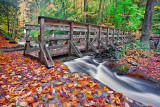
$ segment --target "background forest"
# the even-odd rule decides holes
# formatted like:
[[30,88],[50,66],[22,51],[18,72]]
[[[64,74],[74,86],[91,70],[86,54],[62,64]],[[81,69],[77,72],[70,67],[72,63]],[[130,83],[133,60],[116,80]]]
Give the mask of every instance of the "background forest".
[[[38,24],[38,16],[45,16],[63,19],[72,20],[80,22],[84,22],[106,26],[114,27],[128,30],[133,31],[141,29],[144,17],[145,9],[147,0],[1,0],[0,3],[0,20],[0,24],[2,31],[2,33],[6,36],[10,36],[14,38],[24,36],[24,32],[25,24]],[[156,33],[160,33],[160,0],[157,0],[154,7],[152,26],[152,30]],[[36,35],[37,31],[30,32],[32,36]]]

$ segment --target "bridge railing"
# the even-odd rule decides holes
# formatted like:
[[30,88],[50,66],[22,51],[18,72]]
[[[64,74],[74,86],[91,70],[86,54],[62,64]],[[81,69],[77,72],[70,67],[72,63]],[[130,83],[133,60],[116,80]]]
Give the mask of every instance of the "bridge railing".
[[[39,51],[39,57],[40,61],[44,63],[49,67],[51,65],[47,65],[47,61],[46,61],[44,53],[49,54],[49,55],[46,60],[52,60],[48,57],[53,56],[56,56],[66,54],[71,54],[75,53],[78,57],[82,56],[81,51],[85,51],[92,50],[95,52],[99,52],[99,49],[106,49],[113,48],[119,45],[122,45],[126,43],[130,42],[133,37],[133,36],[130,31],[125,31],[123,30],[110,27],[101,26],[84,23],[77,22],[66,20],[59,19],[48,17],[43,16],[39,16],[38,21],[39,25],[26,25],[26,44],[24,53],[25,55],[31,52],[35,51]],[[40,30],[39,36],[37,35],[39,37],[30,37],[29,31],[31,30]],[[38,47],[31,47],[30,44],[31,41],[37,41],[42,45]],[[50,35],[46,35],[44,31],[51,31]],[[42,50],[46,50],[49,52],[47,53],[46,51],[42,52]],[[47,42],[46,41],[50,42],[49,43],[46,47]],[[47,48],[45,49],[40,49],[40,47],[43,48]]]

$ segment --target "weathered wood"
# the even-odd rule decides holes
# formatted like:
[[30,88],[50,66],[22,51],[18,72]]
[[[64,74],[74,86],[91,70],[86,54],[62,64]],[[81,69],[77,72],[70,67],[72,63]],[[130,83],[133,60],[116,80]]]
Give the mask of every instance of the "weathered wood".
[[[41,18],[40,21],[40,32],[39,41],[42,46],[42,48],[40,52],[39,53],[39,57],[41,61],[45,60],[45,57],[42,51],[42,50],[44,47],[45,43],[43,42],[45,42],[44,39],[44,18]],[[46,63],[46,62],[45,61],[45,63]]]
[[110,31],[108,27],[107,29],[107,34],[106,41],[106,45],[110,44],[108,43],[109,33]]
[[115,29],[113,29],[113,39],[117,45],[120,45],[115,37]]
[[7,47],[0,47],[0,49],[13,49],[20,48],[24,48],[24,46],[20,45],[19,46],[15,46]]
[[[48,47],[47,49],[46,44],[44,47],[47,58],[48,65],[46,66],[50,67],[54,66],[54,63],[49,52]],[[48,60],[49,60],[49,61],[48,62]]]
[[[74,24],[75,23],[71,22],[70,27],[70,36],[69,40],[72,41],[73,41],[73,32]],[[72,44],[69,44],[69,49],[71,55],[73,51],[72,48]]]
[[97,38],[99,42],[99,44],[100,42],[102,46],[107,50],[109,49],[103,42],[103,41],[98,38]]
[[[25,48],[24,49],[24,53],[22,54],[26,55],[27,53],[26,49],[29,47],[30,41],[26,40]],[[30,30],[26,29],[26,38],[30,37],[29,36],[29,31]]]
[[26,49],[27,54],[28,53],[36,51],[37,51],[41,50],[37,47],[31,48],[32,47]]
[[69,47],[68,46],[66,47],[58,48],[54,49],[50,49],[49,52],[51,55],[52,56],[57,56],[62,55],[69,54]]
[[99,52],[89,40],[86,42],[88,42],[88,46],[90,46],[90,47],[95,53],[99,53]]
[[8,52],[21,51],[25,49],[23,48],[13,48],[11,49],[3,49],[3,52]]
[[90,25],[88,25],[87,30],[86,43],[86,51],[90,50],[89,49],[88,40],[89,42],[90,32]]
[[121,36],[120,35],[120,30],[118,28],[118,40],[120,40],[120,42],[123,46],[124,43]]
[[[55,27],[51,26],[53,27],[47,26],[46,27],[45,25],[44,30],[51,30],[64,31],[70,31],[70,28],[68,27]],[[33,30],[39,30],[40,28],[40,26],[38,25],[26,25],[26,29]],[[87,32],[86,26],[85,28],[80,27],[82,28],[74,28],[73,31],[82,32]],[[100,30],[96,29],[91,29],[91,32],[97,32]],[[104,32],[106,32],[105,30]]]
[[75,46],[73,42],[69,40],[70,45],[71,43],[71,48],[72,48],[77,56],[81,58],[82,56],[83,58],[83,56],[79,49]]
[[[100,40],[101,38],[101,33],[102,27],[99,27],[98,39]],[[100,48],[100,41],[98,41],[98,48]]]
[[[70,53],[70,54],[74,52],[78,57],[82,57],[81,51],[87,50],[85,51],[87,51],[91,49],[95,52],[98,52],[97,48],[102,49],[109,49],[108,46],[110,46],[113,48],[120,44],[127,43],[131,38],[132,40],[132,35],[128,33],[124,32],[119,29],[117,29],[110,27],[99,26],[90,24],[77,22],[66,20],[59,19],[48,17],[43,16],[39,16],[38,21],[39,25],[26,25],[26,30],[40,30],[40,34],[39,38],[35,37],[29,37],[29,36],[28,32],[26,36],[26,41],[28,42],[28,46],[25,50],[26,52],[39,51],[39,59],[43,62],[48,66],[52,65],[54,65],[47,60],[51,60],[51,56],[49,55],[56,56],[67,54]],[[65,41],[62,43],[66,45],[60,45],[53,43],[47,47],[46,48],[45,41],[47,41],[51,43],[51,41],[58,41],[58,40],[68,40],[68,44],[67,45]],[[30,45],[30,41],[39,41],[41,47],[37,48],[31,48]],[[49,30],[51,31],[51,35],[44,35],[44,30]],[[57,34],[57,31],[62,31],[61,34],[55,35],[53,34],[54,30]],[[43,26],[47,24],[50,25],[55,25],[53,26]],[[83,44],[81,40],[85,40]],[[89,41],[91,40],[92,37],[94,41]],[[61,25],[59,26],[54,26],[56,25]],[[76,42],[75,44],[72,42]]]

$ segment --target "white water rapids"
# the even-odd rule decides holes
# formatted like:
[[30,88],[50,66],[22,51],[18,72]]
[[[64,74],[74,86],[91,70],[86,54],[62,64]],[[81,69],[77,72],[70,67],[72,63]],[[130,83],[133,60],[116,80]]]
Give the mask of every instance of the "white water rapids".
[[89,74],[90,75],[94,78],[98,80],[102,83],[108,86],[114,90],[118,92],[123,93],[124,95],[129,97],[137,101],[139,101],[146,105],[150,105],[154,107],[160,107],[160,87],[157,87],[157,85],[148,81],[132,77],[119,75],[116,73],[111,71],[107,66],[107,62],[100,63],[99,61],[94,58],[90,56],[84,56],[86,57],[76,59],[71,61],[65,62],[65,63],[69,68],[71,72],[77,71]]

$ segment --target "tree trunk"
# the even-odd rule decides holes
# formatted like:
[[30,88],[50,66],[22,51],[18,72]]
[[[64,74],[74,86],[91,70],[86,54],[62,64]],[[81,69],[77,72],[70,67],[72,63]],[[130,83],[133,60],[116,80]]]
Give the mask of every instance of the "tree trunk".
[[15,0],[16,5],[15,3],[15,8],[14,21],[13,25],[12,36],[11,37],[13,38],[15,30],[16,19],[17,13],[17,0]]
[[97,20],[97,25],[98,25],[101,13],[101,8],[102,0],[100,0],[99,6],[99,10]]
[[8,7],[6,7],[7,11],[7,21],[8,31],[8,35],[10,35],[9,32],[9,14]]
[[61,0],[62,4],[62,6],[64,13],[64,19],[66,19],[65,9],[64,4],[64,0]]
[[84,0],[84,11],[85,13],[84,18],[84,22],[87,22],[87,13],[86,15],[87,9],[87,0]]
[[140,39],[141,43],[142,43],[142,47],[149,49],[150,47],[149,36],[150,38],[150,30],[151,26],[152,16],[154,8],[154,5],[156,0],[148,0],[146,6],[145,14],[143,23],[142,28],[142,35]]

